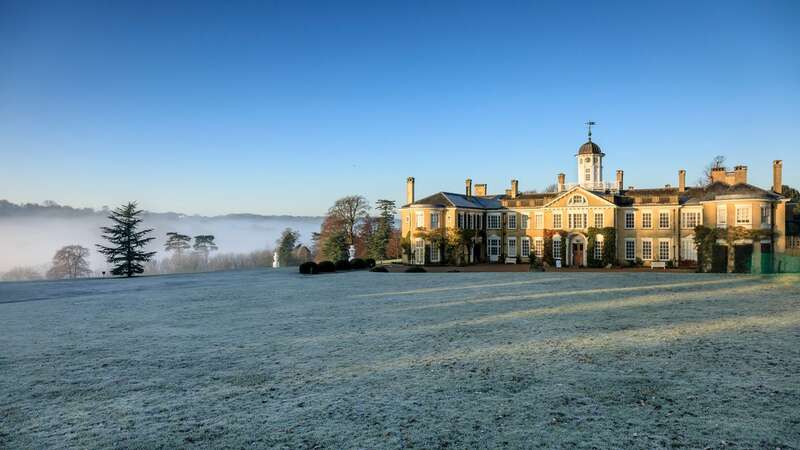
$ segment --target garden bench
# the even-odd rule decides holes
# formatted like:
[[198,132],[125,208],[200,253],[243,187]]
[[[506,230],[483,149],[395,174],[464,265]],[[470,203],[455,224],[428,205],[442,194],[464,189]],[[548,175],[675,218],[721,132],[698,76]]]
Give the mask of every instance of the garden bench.
[[650,266],[651,270],[656,268],[660,268],[666,270],[666,262],[664,261],[653,261]]
[[505,260],[505,264],[516,264],[517,262],[517,258],[515,257],[506,257]]

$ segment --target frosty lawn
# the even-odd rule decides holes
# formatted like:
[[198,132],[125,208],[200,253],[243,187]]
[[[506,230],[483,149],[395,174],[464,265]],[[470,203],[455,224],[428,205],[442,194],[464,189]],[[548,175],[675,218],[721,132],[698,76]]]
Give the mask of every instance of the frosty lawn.
[[364,272],[306,276],[284,269],[107,280],[23,283],[0,283],[0,448],[116,447],[357,447],[361,448],[512,447],[634,447],[797,448],[800,441],[800,287],[798,278],[681,274],[516,273],[386,274]]

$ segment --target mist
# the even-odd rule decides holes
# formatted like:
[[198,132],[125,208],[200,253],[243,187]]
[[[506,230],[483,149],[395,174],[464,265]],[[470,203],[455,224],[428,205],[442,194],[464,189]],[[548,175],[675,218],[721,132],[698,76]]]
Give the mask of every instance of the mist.
[[[96,271],[107,270],[108,266],[103,257],[96,249],[95,245],[105,243],[101,236],[100,226],[109,225],[108,211],[88,209],[78,209],[49,202],[43,205],[34,204],[18,205],[0,199],[0,273],[16,267],[32,267],[43,271],[48,267],[55,252],[63,246],[77,244],[89,249],[91,270]],[[302,244],[310,245],[312,232],[318,232],[323,218],[303,216],[270,216],[250,214],[238,214],[208,217],[175,213],[159,213],[145,212],[142,216],[143,220],[142,227],[155,229],[151,235],[156,238],[147,248],[158,253],[156,258],[161,259],[167,256],[163,248],[167,232],[177,232],[192,236],[203,234],[213,234],[220,253],[248,253],[256,250],[273,249],[281,232],[288,227],[300,231]]]

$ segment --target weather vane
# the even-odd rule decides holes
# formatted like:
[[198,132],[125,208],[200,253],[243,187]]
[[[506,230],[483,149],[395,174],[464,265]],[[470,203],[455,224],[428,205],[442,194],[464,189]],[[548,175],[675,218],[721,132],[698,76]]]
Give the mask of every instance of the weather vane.
[[592,121],[589,121],[584,124],[588,126],[588,137],[589,141],[591,141],[592,131],[592,126],[596,125],[596,122]]

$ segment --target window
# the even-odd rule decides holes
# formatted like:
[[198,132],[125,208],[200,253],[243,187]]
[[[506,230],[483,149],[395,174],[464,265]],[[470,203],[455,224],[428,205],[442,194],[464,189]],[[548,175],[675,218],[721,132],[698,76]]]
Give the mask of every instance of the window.
[[583,205],[587,204],[587,200],[584,196],[580,195],[573,195],[569,200],[568,204],[573,205]]
[[684,229],[693,229],[697,226],[702,225],[702,213],[698,211],[683,211],[682,214],[681,227]]
[[659,215],[659,228],[665,229],[670,227],[670,213],[668,212],[662,211]]
[[479,229],[482,229],[483,225],[483,216],[482,214],[478,214],[476,217],[477,227],[475,228]]
[[553,218],[553,228],[558,229],[562,228],[562,217],[561,213],[554,213]]
[[430,249],[430,262],[433,263],[439,263],[440,261],[440,248],[439,246],[432,243]]
[[631,238],[629,238],[625,240],[625,259],[628,260],[634,260],[635,258],[635,241]]
[[642,228],[652,228],[652,213],[648,211],[649,212],[642,212]]
[[507,220],[507,228],[510,229],[516,229],[517,215],[516,213],[508,213]]
[[439,228],[439,220],[440,216],[439,213],[431,213],[430,219],[431,221],[431,229],[434,229]]
[[424,213],[422,212],[417,212],[416,215],[416,227],[420,228],[424,227]]
[[500,239],[496,237],[490,237],[487,242],[488,244],[488,253],[490,257],[495,257],[499,256],[500,250]]
[[500,229],[500,214],[495,213],[493,214],[489,214],[487,220],[487,228],[490,229]]
[[507,248],[506,255],[509,257],[516,257],[517,255],[517,246],[516,244],[517,242],[515,237],[508,237],[507,240]]
[[530,255],[530,238],[527,237],[523,237],[521,241],[521,256],[524,257],[529,257]]
[[690,237],[691,238],[683,238],[681,241],[681,254],[683,260],[693,261],[697,261],[697,251],[694,239]]
[[591,177],[591,169],[587,167],[586,169],[585,167],[585,181],[590,181]]
[[523,229],[528,229],[529,223],[529,215],[527,214],[521,214],[520,219],[521,223],[520,224],[520,228]]
[[762,227],[766,227],[768,228],[771,223],[771,210],[770,206],[761,206],[760,209],[760,219],[761,225]]
[[412,257],[412,264],[424,264],[425,248],[425,242],[420,238],[415,239],[414,251]]
[[553,258],[556,259],[561,259],[561,240],[560,236],[558,236],[553,238]]
[[633,211],[627,211],[625,212],[625,216],[624,225],[625,229],[632,229],[634,228],[635,218],[635,212]]
[[535,255],[538,259],[543,257],[544,247],[544,242],[542,238],[535,238],[534,245],[534,249]]
[[[542,229],[543,227],[543,213],[536,213],[535,216],[535,223],[534,225],[536,229]],[[556,228],[560,227],[560,222],[558,226],[559,227],[554,227]]]
[[751,206],[736,206],[735,214],[736,220],[736,225],[738,226],[751,225]]
[[659,260],[664,261],[668,261],[670,258],[670,240],[659,240]]
[[652,251],[653,249],[652,244],[652,240],[650,239],[642,239],[642,259],[645,260],[652,260]]
[[602,260],[603,246],[604,245],[603,236],[598,234],[596,237],[594,251],[594,258],[597,262]]
[[569,228],[586,228],[587,217],[587,213],[568,213]]
[[727,224],[727,205],[717,205],[717,228],[726,228]]
[[602,228],[604,225],[604,214],[601,212],[599,212],[594,213],[594,227],[598,228]]
[[405,220],[406,224],[410,224],[410,214],[406,214],[408,215],[405,215]]
[[464,214],[459,212],[457,216],[457,228],[459,229],[463,229],[464,227]]

